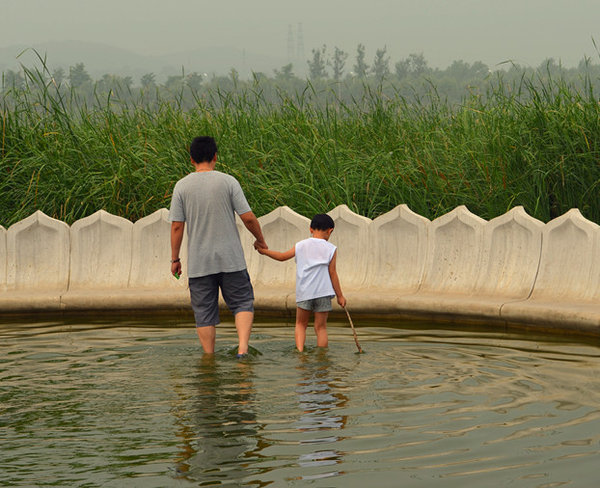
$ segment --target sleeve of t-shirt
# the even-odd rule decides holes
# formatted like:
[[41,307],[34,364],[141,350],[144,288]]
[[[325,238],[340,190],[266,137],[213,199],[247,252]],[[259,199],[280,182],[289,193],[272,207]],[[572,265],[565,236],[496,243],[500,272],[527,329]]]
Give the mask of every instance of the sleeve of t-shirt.
[[251,209],[249,205],[242,189],[238,181],[233,179],[231,191],[232,201],[234,211],[239,215],[249,212]]
[[171,202],[170,210],[169,215],[169,221],[174,222],[185,222],[185,211],[181,194],[178,185],[175,185]]

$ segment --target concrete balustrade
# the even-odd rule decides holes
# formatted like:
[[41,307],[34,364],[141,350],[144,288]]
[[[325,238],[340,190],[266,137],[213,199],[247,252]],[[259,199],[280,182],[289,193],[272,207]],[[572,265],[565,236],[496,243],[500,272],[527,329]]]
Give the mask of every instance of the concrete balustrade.
[[374,219],[370,228],[370,239],[369,246],[366,252],[372,255],[366,281],[370,286],[385,291],[394,290],[401,294],[408,294],[417,292],[422,282],[428,250],[428,236],[430,221],[410,210],[407,205],[402,204],[385,214]]
[[480,318],[481,310],[471,310],[471,298],[475,293],[483,252],[483,238],[486,221],[472,214],[465,206],[461,206],[429,223],[427,254],[422,282],[416,294],[403,295],[396,298],[395,307],[398,312],[413,315],[427,315],[448,318],[457,317],[463,320],[468,317],[473,316]]
[[37,210],[34,214],[10,227],[7,233],[7,290],[48,291],[63,292],[67,290],[69,282],[70,241],[69,236],[69,226],[63,222],[49,217]]
[[27,218],[11,226],[6,233],[6,290],[11,291],[10,299],[3,308],[9,310],[26,306],[32,310],[41,309],[60,310],[60,296],[67,290],[69,281],[69,253],[70,249],[69,228],[64,222],[50,218],[39,210]]
[[[461,206],[433,221],[416,214],[403,204],[373,220],[357,215],[343,204],[329,212],[337,225],[330,241],[338,246],[338,270],[350,311],[377,316],[414,317],[567,330],[600,336],[600,227],[585,219],[576,208],[546,224],[531,217],[519,206],[488,222]],[[0,313],[63,310],[155,309],[190,309],[186,275],[179,282],[170,275],[170,226],[167,209],[162,209],[134,223],[101,210],[69,226],[38,212],[6,229],[0,226]],[[295,262],[281,263],[260,255],[253,248],[254,239],[238,218],[238,227],[255,289],[257,312],[271,310],[291,314],[295,308]],[[259,218],[267,242],[272,249],[284,251],[309,235],[310,220],[287,207],[281,207]],[[187,257],[185,242],[181,254],[185,270]]]
[[504,300],[524,300],[531,294],[536,277],[539,265],[544,224],[528,215],[521,206],[512,209],[505,214],[489,221],[485,226],[482,251],[482,257],[476,289],[477,296],[500,297]]
[[132,233],[133,223],[128,220],[100,210],[90,216],[77,221],[72,225],[70,234],[71,240],[71,258],[69,291],[62,297],[62,305],[69,309],[83,309],[94,308],[94,304],[102,301],[105,307],[122,308],[121,302],[122,294],[121,290],[127,289],[130,275],[132,260]]
[[557,329],[572,328],[579,329],[591,326],[600,327],[600,227],[584,218],[576,208],[545,225],[542,236],[542,246],[539,270],[531,295],[528,300],[504,305],[502,309],[502,318],[509,323],[534,323],[545,328],[553,328]]

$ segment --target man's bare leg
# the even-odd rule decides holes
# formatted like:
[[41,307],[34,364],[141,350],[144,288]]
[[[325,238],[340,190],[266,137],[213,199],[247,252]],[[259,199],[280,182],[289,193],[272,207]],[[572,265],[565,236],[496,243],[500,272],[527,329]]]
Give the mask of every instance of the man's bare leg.
[[248,352],[250,335],[253,323],[254,313],[249,311],[240,311],[235,316],[235,323],[239,341],[238,354],[247,354]]
[[198,327],[196,328],[199,339],[204,352],[204,353],[209,354],[214,354],[215,348],[216,330],[216,326],[204,326],[202,327]]

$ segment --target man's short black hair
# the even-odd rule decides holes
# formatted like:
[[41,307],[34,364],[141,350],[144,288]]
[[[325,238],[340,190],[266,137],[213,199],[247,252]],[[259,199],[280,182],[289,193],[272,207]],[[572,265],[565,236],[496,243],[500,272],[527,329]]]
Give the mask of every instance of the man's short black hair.
[[190,146],[190,155],[193,161],[197,163],[211,162],[216,154],[217,152],[217,145],[214,139],[209,136],[201,136],[193,139],[193,140]]
[[315,230],[319,230],[323,231],[335,228],[334,227],[334,221],[329,215],[325,214],[318,214],[313,217],[311,222],[310,227]]

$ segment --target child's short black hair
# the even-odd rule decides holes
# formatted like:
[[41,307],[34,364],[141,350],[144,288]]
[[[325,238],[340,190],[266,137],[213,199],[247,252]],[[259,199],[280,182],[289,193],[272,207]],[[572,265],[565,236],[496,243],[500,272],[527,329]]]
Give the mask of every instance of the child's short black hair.
[[333,219],[329,215],[325,214],[318,214],[313,217],[311,222],[310,227],[315,230],[319,230],[323,231],[333,229],[335,225]]
[[190,156],[196,163],[211,162],[217,152],[217,146],[215,141],[212,137],[208,136],[201,136],[193,139],[193,140],[190,146]]

